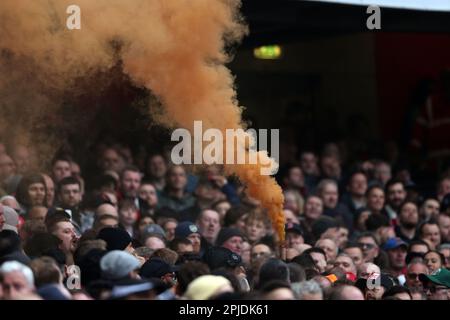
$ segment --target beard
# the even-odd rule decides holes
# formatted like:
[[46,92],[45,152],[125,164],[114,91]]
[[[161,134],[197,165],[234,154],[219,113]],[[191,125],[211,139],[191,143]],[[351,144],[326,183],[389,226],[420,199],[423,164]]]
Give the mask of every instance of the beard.
[[417,227],[417,223],[409,222],[401,221],[401,224],[404,228],[409,230],[414,229]]

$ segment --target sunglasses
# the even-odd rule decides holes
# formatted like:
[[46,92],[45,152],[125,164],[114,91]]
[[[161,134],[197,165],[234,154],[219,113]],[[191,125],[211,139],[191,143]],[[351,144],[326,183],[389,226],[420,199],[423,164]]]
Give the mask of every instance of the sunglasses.
[[420,274],[414,273],[409,273],[408,272],[407,277],[412,280],[414,279],[418,279],[419,275]]

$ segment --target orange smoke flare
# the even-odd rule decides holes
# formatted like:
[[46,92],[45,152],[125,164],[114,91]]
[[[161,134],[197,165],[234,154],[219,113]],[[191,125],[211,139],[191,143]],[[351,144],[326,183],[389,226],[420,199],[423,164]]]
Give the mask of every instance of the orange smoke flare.
[[[25,113],[31,117],[52,112],[59,109],[47,107],[52,103],[56,105],[59,101],[37,100],[20,101],[20,93],[32,91],[38,93],[51,91],[56,96],[72,88],[73,81],[81,76],[88,76],[99,70],[109,69],[120,60],[124,70],[138,86],[146,87],[158,98],[164,107],[164,116],[155,118],[165,125],[183,127],[191,130],[195,120],[202,120],[204,129],[217,128],[221,130],[242,128],[241,109],[237,103],[233,77],[225,65],[230,59],[224,50],[225,46],[240,41],[247,31],[239,16],[240,0],[234,0],[95,0],[77,0],[76,4],[81,8],[81,30],[70,30],[66,29],[67,7],[73,4],[73,0],[2,0],[0,4],[0,73],[10,63],[2,58],[2,50],[6,50],[9,56],[24,58],[27,64],[17,63],[13,77],[18,80],[13,84],[8,83],[8,77],[0,77],[0,98],[9,97],[12,91],[19,102],[14,104],[15,110],[32,102],[33,112]],[[281,189],[272,177],[260,175],[261,164],[251,165],[227,165],[227,173],[234,173],[246,184],[249,195],[258,199],[268,211],[280,241],[284,241],[284,217],[282,211],[283,197]],[[31,87],[27,81],[30,71],[40,81]],[[119,52],[112,47],[111,43],[121,44]],[[3,111],[9,104],[3,100],[0,104]],[[266,164],[267,156],[261,155],[261,162]]]

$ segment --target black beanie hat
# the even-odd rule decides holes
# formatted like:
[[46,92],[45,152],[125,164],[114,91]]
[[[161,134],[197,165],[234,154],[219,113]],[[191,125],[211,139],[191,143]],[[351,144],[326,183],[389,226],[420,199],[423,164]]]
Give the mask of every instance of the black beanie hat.
[[128,245],[132,242],[130,235],[124,229],[110,227],[106,227],[101,230],[98,234],[97,239],[104,240],[107,244],[107,251],[116,250],[122,250],[126,249]]
[[235,236],[240,236],[238,237],[244,238],[244,237],[241,231],[235,228],[227,227],[229,228],[222,228],[219,233],[216,240],[216,245],[219,246],[220,246],[229,239]]

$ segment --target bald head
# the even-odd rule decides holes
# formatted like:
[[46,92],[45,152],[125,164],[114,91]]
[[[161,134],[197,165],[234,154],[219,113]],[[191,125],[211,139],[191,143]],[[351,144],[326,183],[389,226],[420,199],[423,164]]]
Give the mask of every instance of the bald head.
[[330,296],[330,300],[364,300],[364,297],[361,291],[357,288],[353,286],[347,285],[344,285],[334,288]]
[[118,217],[118,213],[116,209],[113,205],[109,204],[103,204],[99,206],[96,211],[96,217],[99,218],[102,216],[107,215]]

